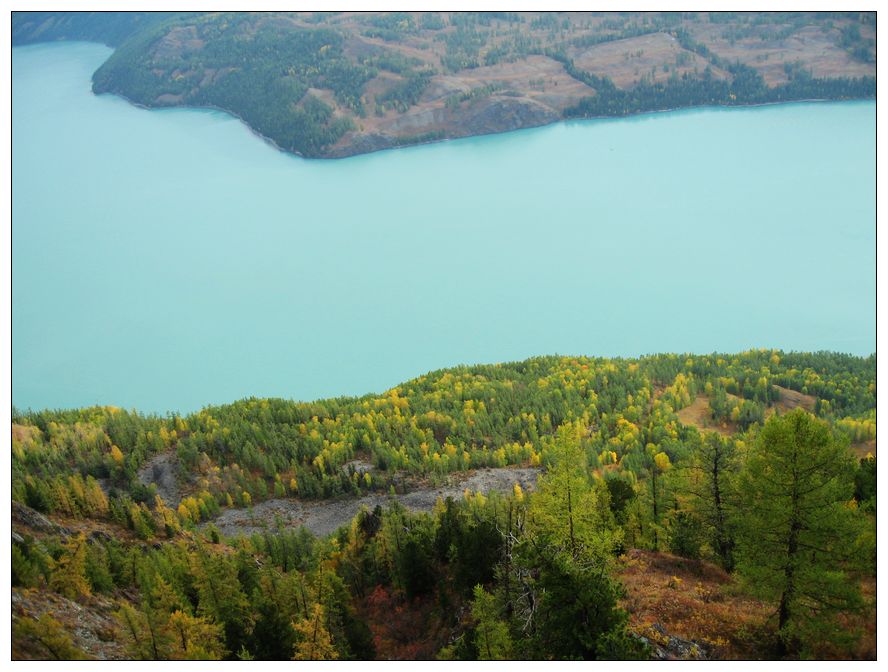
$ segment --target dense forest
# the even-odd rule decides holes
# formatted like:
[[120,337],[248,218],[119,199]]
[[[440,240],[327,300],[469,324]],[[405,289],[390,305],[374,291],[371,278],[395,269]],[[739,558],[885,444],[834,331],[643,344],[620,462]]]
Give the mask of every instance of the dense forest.
[[[13,653],[16,658],[255,659],[413,659],[874,658],[876,357],[757,350],[734,355],[662,355],[631,359],[545,357],[498,365],[462,367],[429,373],[378,395],[303,403],[274,399],[249,399],[187,415],[150,416],[110,407],[52,411],[14,411],[12,431],[13,580]],[[332,535],[317,539],[303,528],[268,520],[262,532],[225,537],[212,522],[222,510],[251,507],[268,499],[339,500],[370,492],[388,493],[390,504],[364,510]],[[539,468],[536,488],[449,496],[427,511],[409,511],[398,503],[398,494],[445,483],[459,473],[509,465]],[[149,466],[161,457],[174,465],[178,494],[167,502]],[[678,616],[666,614],[668,604],[683,604]]]
[[334,157],[423,142],[538,125],[564,118],[610,116],[703,105],[742,105],[801,100],[838,100],[875,97],[876,22],[874,13],[578,12],[556,13],[475,12],[313,13],[284,12],[268,13],[63,13],[13,12],[13,44],[62,39],[98,40],[117,48],[92,77],[95,93],[116,93],[144,106],[207,106],[228,110],[282,149],[311,157]]

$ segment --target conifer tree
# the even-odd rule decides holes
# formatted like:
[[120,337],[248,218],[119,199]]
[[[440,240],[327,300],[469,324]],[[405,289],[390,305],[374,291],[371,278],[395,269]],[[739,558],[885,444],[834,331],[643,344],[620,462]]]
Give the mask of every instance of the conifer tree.
[[297,641],[294,648],[293,660],[334,660],[338,659],[338,653],[332,642],[332,638],[325,622],[325,611],[321,603],[315,603],[310,609],[309,617],[294,622],[292,626],[297,634]]
[[849,632],[838,625],[833,618],[839,611],[857,609],[861,604],[859,589],[842,568],[845,561],[850,560],[857,531],[855,512],[849,504],[853,494],[853,462],[846,442],[837,440],[827,425],[800,408],[789,413],[769,419],[749,453],[739,481],[739,492],[743,503],[739,547],[739,568],[751,589],[762,596],[778,601],[778,651],[782,656],[792,650],[827,639],[848,641]]
[[90,595],[90,588],[86,575],[87,543],[85,534],[81,533],[64,542],[62,554],[54,563],[50,580],[50,587],[57,592],[71,599]]
[[13,657],[18,658],[15,652],[27,644],[35,649],[35,653],[42,658],[50,660],[80,660],[88,658],[87,654],[74,644],[70,636],[59,622],[48,614],[43,614],[36,620],[30,617],[23,617],[13,620]]
[[194,616],[177,608],[169,617],[167,623],[167,630],[173,634],[173,644],[170,658],[188,660],[221,660],[226,653],[222,644],[222,627],[203,618]]
[[546,545],[555,554],[565,554],[580,564],[604,564],[621,537],[607,513],[609,507],[602,505],[601,499],[606,496],[607,487],[593,488],[589,477],[586,455],[580,443],[581,427],[577,424],[566,424],[558,429],[555,445],[552,450],[552,467],[539,478],[538,489],[532,499],[528,515],[530,531],[537,539],[537,543]]
[[734,440],[720,436],[715,432],[709,432],[696,452],[692,469],[695,475],[689,486],[690,493],[694,498],[693,507],[706,526],[711,547],[722,567],[727,571],[732,571],[734,566],[735,527],[733,514],[734,486],[733,480],[736,474],[737,466],[736,445]]
[[239,650],[252,630],[254,622],[254,617],[250,610],[250,603],[243,591],[234,564],[223,555],[211,553],[202,543],[198,543],[197,549],[191,558],[191,569],[194,576],[194,584],[199,597],[198,612],[224,628],[226,645],[231,650]]
[[480,584],[474,588],[474,598],[471,609],[473,618],[477,621],[475,632],[476,642],[480,660],[503,660],[511,658],[512,643],[507,624],[500,619],[500,613],[494,596],[486,592]]

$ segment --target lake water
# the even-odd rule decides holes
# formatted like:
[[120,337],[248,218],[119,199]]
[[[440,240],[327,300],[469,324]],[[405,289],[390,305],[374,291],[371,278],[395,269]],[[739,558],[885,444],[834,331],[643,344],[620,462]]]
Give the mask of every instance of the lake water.
[[868,354],[875,351],[876,193],[875,103],[867,102],[694,110],[614,120],[584,121],[330,161],[305,160],[279,152],[225,113],[200,110],[145,111],[114,96],[93,96],[89,77],[111,52],[100,44],[66,43],[13,48],[12,402],[20,408],[73,407],[99,403],[156,411],[188,411],[253,395],[306,399],[377,392],[433,369],[465,363],[491,363],[550,353],[624,356],[671,351],[704,353],[761,347]]

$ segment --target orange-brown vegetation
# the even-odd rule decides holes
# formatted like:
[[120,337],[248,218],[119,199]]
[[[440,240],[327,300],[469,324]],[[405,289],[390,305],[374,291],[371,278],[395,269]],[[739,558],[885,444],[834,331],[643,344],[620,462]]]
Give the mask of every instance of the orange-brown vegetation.
[[662,82],[669,79],[673,72],[680,76],[686,73],[702,73],[709,65],[715,79],[726,79],[730,76],[720,68],[712,66],[706,59],[681,47],[675,37],[666,33],[654,33],[596,45],[587,49],[575,51],[575,62],[579,67],[599,76],[608,76],[618,87],[628,89],[638,84],[643,76],[651,81]]
[[446,645],[451,634],[450,629],[441,621],[434,596],[418,596],[408,600],[402,591],[378,585],[359,605],[358,612],[368,625],[372,633],[377,660],[427,660],[434,659],[439,650]]
[[772,386],[779,391],[781,398],[774,406],[782,413],[800,407],[813,414],[817,400],[816,397],[776,385]]
[[743,659],[768,657],[768,619],[776,607],[742,595],[729,575],[711,563],[685,559],[674,555],[633,549],[622,558],[618,574],[626,589],[626,595],[621,604],[630,614],[630,629],[644,635],[658,622],[670,633],[711,647],[711,657],[721,659]]
[[723,435],[728,436],[737,431],[737,427],[732,423],[717,423],[712,417],[708,396],[701,394],[697,394],[695,400],[688,406],[676,412],[681,423],[686,425],[690,425],[704,431],[715,431]]
[[[670,634],[710,647],[710,658],[728,660],[773,658],[776,606],[748,596],[736,579],[715,565],[704,561],[687,559],[667,553],[632,549],[623,556],[617,573],[627,592],[620,605],[630,613],[630,630],[655,640],[658,633],[651,627],[658,623]],[[876,580],[865,576],[861,581],[861,591],[868,605],[864,613],[842,615],[841,621],[848,630],[857,630],[861,636],[851,653],[853,658],[865,660],[876,659]],[[831,648],[826,643],[812,652],[817,659],[840,659],[848,657],[848,652]]]
[[866,458],[868,455],[877,456],[877,439],[873,439],[868,441],[856,443],[852,443],[850,447],[855,456],[859,459]]
[[[789,78],[783,65],[801,62],[810,69],[814,77],[831,77],[841,73],[846,76],[857,76],[871,72],[874,64],[857,61],[837,44],[837,37],[844,24],[838,23],[831,28],[810,26],[803,27],[787,37],[768,39],[765,35],[767,28],[763,28],[761,35],[755,36],[751,35],[737,39],[730,38],[730,29],[723,24],[697,22],[689,27],[696,40],[708,44],[711,50],[730,61],[738,60],[751,66],[759,71],[769,86],[785,83]],[[875,30],[870,26],[861,26],[861,36],[875,39]]]

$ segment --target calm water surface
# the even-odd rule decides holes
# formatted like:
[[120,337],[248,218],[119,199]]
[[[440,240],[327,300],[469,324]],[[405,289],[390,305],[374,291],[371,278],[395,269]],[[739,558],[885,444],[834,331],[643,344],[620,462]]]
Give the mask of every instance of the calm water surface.
[[13,48],[13,403],[21,409],[109,404],[149,411],[188,411],[253,395],[306,399],[380,391],[429,370],[462,363],[495,362],[551,353],[626,356],[667,351],[706,353],[761,347],[870,353],[875,351],[875,103],[801,104],[730,110],[695,110],[617,120],[580,122],[330,161],[308,161],[278,152],[225,113],[197,110],[143,111],[118,98],[90,93],[90,76],[111,51],[96,44],[70,43]]

